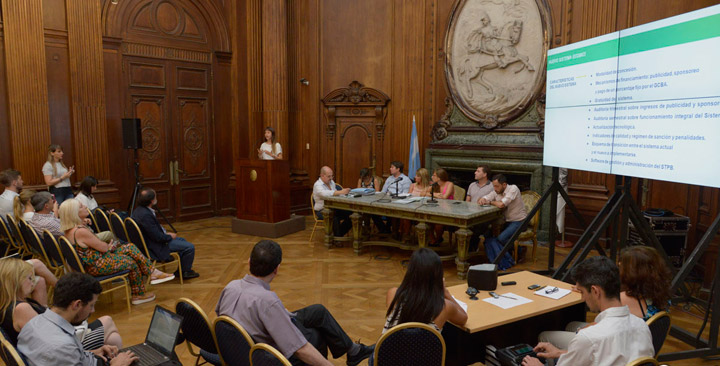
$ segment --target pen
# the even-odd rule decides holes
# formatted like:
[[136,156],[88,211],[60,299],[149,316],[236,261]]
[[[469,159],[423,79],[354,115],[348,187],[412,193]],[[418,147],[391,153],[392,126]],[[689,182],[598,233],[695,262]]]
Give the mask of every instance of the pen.
[[546,287],[548,285],[543,285],[539,287],[536,289],[538,291]]
[[498,299],[496,298],[503,297],[511,299],[516,300],[518,299],[513,297],[512,297],[495,293],[496,292],[490,292],[490,294],[492,297]]

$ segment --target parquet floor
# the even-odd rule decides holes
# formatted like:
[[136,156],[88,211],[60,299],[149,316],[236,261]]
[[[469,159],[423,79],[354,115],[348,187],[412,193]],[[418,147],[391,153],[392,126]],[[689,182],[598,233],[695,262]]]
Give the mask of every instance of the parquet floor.
[[[388,288],[399,284],[404,273],[403,261],[409,258],[410,252],[382,247],[368,248],[359,256],[355,255],[349,243],[342,247],[327,249],[323,245],[321,227],[315,234],[314,246],[308,243],[312,228],[311,217],[305,230],[277,240],[283,247],[283,259],[278,275],[271,285],[288,309],[292,310],[316,303],[322,303],[331,311],[352,339],[371,344],[379,337],[384,321],[385,295]],[[177,280],[151,287],[157,296],[157,301],[133,307],[128,315],[122,294],[100,297],[94,316],[111,315],[117,324],[125,344],[130,345],[141,342],[144,338],[155,303],[173,309],[177,298],[186,297],[196,301],[207,313],[212,321],[215,317],[214,308],[221,291],[229,281],[243,277],[248,271],[247,260],[252,247],[260,238],[230,232],[230,217],[223,217],[175,224],[179,234],[196,245],[195,269],[202,277],[188,281],[182,287]],[[703,320],[694,315],[688,315],[680,309],[672,309],[673,321],[696,332]],[[540,247],[537,262],[518,265],[517,269],[541,269],[547,266],[547,249]],[[463,282],[456,277],[454,262],[445,262],[445,277],[449,287]],[[720,365],[720,361],[694,359],[667,363],[671,365]],[[666,352],[691,348],[672,338],[668,338],[662,351]],[[176,348],[184,365],[195,364],[185,345]],[[560,262],[567,250],[556,253],[556,263]],[[345,357],[332,361],[337,365],[345,365]]]

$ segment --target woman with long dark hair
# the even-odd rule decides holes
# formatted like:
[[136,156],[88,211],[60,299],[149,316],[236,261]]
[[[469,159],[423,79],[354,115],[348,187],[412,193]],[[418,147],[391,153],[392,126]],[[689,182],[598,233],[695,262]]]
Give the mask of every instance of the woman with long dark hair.
[[45,182],[48,187],[50,192],[54,195],[59,207],[64,200],[74,198],[71,186],[70,178],[75,171],[73,166],[67,168],[63,161],[64,154],[61,145],[53,144],[48,146],[48,158],[42,168]]
[[264,160],[278,160],[282,159],[282,149],[280,144],[276,140],[276,136],[274,128],[268,126],[264,131],[264,141],[261,145],[261,147],[257,150],[258,154],[258,158]]
[[80,182],[79,190],[75,198],[83,204],[87,209],[91,211],[98,207],[98,204],[96,200],[93,195],[97,188],[98,183],[97,179],[92,176],[87,176]]
[[404,277],[399,287],[390,289],[388,292],[386,301],[388,305],[387,316],[383,334],[395,325],[410,322],[418,322],[427,324],[439,330],[449,321],[457,325],[464,325],[467,320],[467,314],[453,298],[444,284],[443,271],[441,259],[432,249],[422,248],[412,254]]

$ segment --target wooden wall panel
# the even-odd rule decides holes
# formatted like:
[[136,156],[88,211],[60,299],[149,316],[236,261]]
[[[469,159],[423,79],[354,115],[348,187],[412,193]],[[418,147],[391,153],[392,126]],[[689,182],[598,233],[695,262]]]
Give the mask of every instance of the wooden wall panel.
[[6,147],[0,157],[0,170],[4,170],[4,169],[12,166],[12,149],[7,148],[11,146],[10,128],[10,124],[8,116],[6,82],[5,52],[4,45],[4,40],[2,36],[0,36],[0,146]]
[[[103,58],[103,71],[105,79],[106,113],[107,130],[108,136],[122,136],[122,128],[121,119],[125,117],[125,100],[122,75],[122,57],[120,53],[120,39],[106,37],[104,41]],[[128,202],[130,202],[132,191],[124,188],[134,186],[134,177],[129,175],[118,172],[132,172],[133,154],[131,150],[124,150],[121,138],[109,138],[107,148],[112,179],[118,189],[109,195],[102,183],[98,193],[100,203],[112,207],[121,207],[125,209]]]
[[[26,1],[2,1],[2,6],[5,49],[5,73],[7,80],[7,89],[9,113],[11,145],[13,159],[12,166],[21,171],[27,185],[39,184],[43,179],[40,168],[46,157],[46,148],[50,143],[50,130],[48,104],[47,75],[46,71],[42,8],[42,0],[28,0]],[[28,75],[33,75],[32,79],[28,80]]]
[[256,150],[262,142],[263,118],[262,112],[263,108],[263,79],[261,71],[263,66],[262,51],[262,0],[247,0],[247,18],[246,22],[247,26],[247,64],[248,88],[245,94],[248,101],[248,112],[247,119],[248,123],[247,134],[247,139],[244,144],[247,151],[248,156],[256,156]]
[[78,180],[87,175],[92,175],[99,180],[111,180],[107,144],[108,140],[105,103],[104,67],[102,58],[103,52],[100,2],[95,1],[89,2],[85,0],[66,0],[68,19],[68,40],[70,59],[71,90],[72,104],[72,122],[73,140],[76,147],[74,154]]
[[[65,0],[42,0],[43,12],[43,21],[45,29],[50,29],[60,31],[67,31],[67,20]],[[96,4],[101,1],[97,1]]]
[[[275,129],[277,141],[287,149],[289,140],[288,131],[288,73],[287,50],[288,39],[287,32],[288,23],[287,0],[263,0],[261,9],[262,15],[262,70],[263,85],[262,89],[263,117],[263,126],[270,126]],[[288,153],[284,153],[282,158],[289,159]],[[263,139],[262,131],[256,138]]]
[[[74,165],[75,161],[74,156],[72,126],[71,94],[69,64],[68,46],[66,37],[47,37],[46,42],[45,51],[46,55],[47,75],[48,102],[51,142],[63,146],[65,155],[63,159],[66,164]],[[37,146],[39,150],[47,151],[47,146]],[[77,179],[77,174],[70,178],[73,181]]]

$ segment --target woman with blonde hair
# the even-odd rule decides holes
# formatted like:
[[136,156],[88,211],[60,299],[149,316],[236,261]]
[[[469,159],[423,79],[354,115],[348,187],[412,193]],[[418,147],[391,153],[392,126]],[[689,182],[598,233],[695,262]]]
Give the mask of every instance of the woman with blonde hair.
[[16,221],[22,219],[28,221],[34,216],[35,211],[30,201],[31,199],[36,193],[34,190],[22,190],[19,195],[14,198],[13,210],[14,216]]
[[431,187],[429,174],[428,170],[424,168],[421,168],[416,171],[415,179],[415,183],[412,183],[409,190],[409,194],[415,196],[429,196]]
[[130,243],[123,244],[111,239],[108,244],[101,240],[86,226],[84,220],[89,214],[87,208],[75,199],[69,199],[62,204],[59,211],[61,220],[60,229],[75,247],[87,273],[94,276],[108,275],[125,270],[130,270],[129,277],[132,295],[132,304],[142,304],[156,299],[154,293],[145,293],[145,284],[147,277],[151,275],[157,279],[154,283],[159,283],[172,280],[175,276],[158,271],[153,268],[150,261],[138,249],[134,244]]
[[[34,317],[45,312],[48,308],[29,297],[35,285],[33,268],[31,264],[15,258],[0,259],[0,323],[9,340],[13,345],[17,346],[17,338],[23,326]],[[117,328],[110,316],[103,316],[90,323],[85,322],[76,328],[76,336],[81,342],[85,350],[95,350],[106,344],[122,347],[122,341]]]
[[48,147],[48,157],[42,169],[46,185],[48,185],[50,193],[54,195],[59,206],[63,201],[74,197],[69,177],[75,173],[74,166],[67,168],[62,160],[64,155],[61,145],[53,144]]

